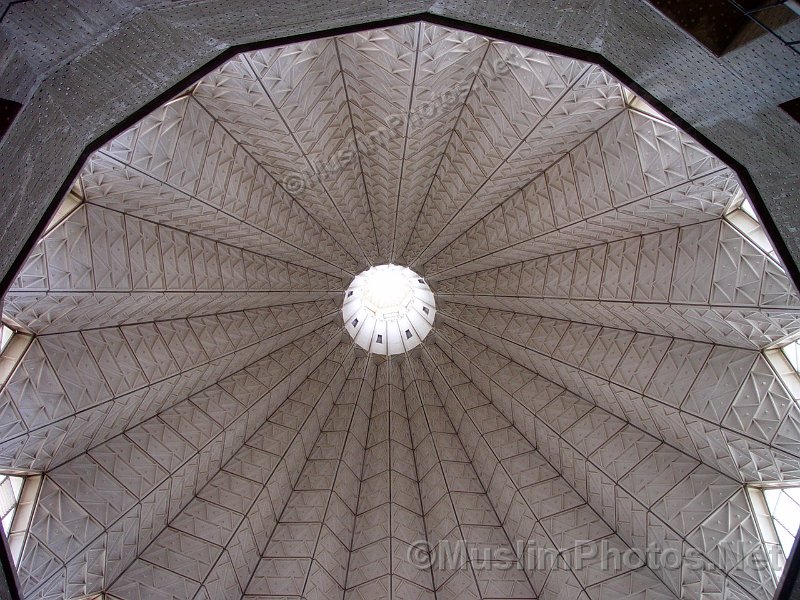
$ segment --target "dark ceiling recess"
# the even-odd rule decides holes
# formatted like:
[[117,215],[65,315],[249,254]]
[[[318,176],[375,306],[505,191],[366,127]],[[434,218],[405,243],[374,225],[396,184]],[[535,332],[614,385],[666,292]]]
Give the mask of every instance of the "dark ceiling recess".
[[775,31],[798,16],[780,1],[770,0],[650,0],[651,4],[683,29],[717,56],[721,56],[764,34],[769,30]]
[[784,111],[796,121],[800,122],[800,98],[795,98],[795,99],[785,102],[779,105]]
[[14,119],[20,110],[22,105],[20,103],[10,100],[0,98],[0,139],[2,139],[10,127]]

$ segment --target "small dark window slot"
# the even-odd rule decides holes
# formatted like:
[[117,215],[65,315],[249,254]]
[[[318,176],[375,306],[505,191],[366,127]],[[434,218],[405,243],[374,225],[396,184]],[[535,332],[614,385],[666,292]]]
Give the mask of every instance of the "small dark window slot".
[[0,97],[0,140],[10,128],[12,123],[22,107],[21,103],[6,99]]
[[347,297],[351,297],[353,295],[353,291],[352,290],[348,291],[347,296]]
[[409,329],[405,330],[406,339],[410,339],[412,336],[412,334],[410,330]]
[[429,314],[430,312],[429,308],[427,307],[423,307],[423,309],[422,309],[425,314]]
[[791,117],[796,121],[800,123],[800,98],[795,98],[795,99],[782,103],[779,106]]
[[378,334],[377,337],[376,342],[380,344],[381,343],[383,342],[383,338],[381,334]]
[[356,327],[358,323],[359,322],[357,318],[355,319],[353,319],[352,323],[351,323],[353,327]]

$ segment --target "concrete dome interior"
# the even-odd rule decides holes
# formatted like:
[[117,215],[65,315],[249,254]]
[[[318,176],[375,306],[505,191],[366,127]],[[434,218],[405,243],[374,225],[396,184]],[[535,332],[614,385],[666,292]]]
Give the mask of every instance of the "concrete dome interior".
[[[784,553],[759,488],[800,482],[800,391],[794,342],[800,333],[800,297],[733,170],[597,64],[455,28],[419,21],[245,52],[227,61],[93,153],[2,300],[9,340],[0,357],[0,470],[27,477],[8,536],[25,598],[225,600],[283,598],[518,598],[616,600],[620,598],[764,600],[773,597]],[[436,296],[433,329],[395,352],[379,352],[354,342],[341,313],[350,282],[361,272],[386,262],[409,267]],[[601,565],[601,557],[615,554],[649,559]],[[460,542],[468,551],[462,560],[446,560]]]

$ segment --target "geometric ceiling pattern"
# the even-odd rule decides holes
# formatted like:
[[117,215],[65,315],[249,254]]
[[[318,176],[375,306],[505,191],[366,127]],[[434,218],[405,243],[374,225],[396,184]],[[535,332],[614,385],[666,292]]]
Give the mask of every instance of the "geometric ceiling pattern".
[[[239,54],[91,155],[70,194],[75,206],[50,225],[3,298],[3,315],[29,337],[17,339],[19,361],[0,372],[0,469],[44,473],[17,569],[27,599],[209,600],[294,598],[399,599],[468,598],[765,600],[776,590],[777,576],[763,561],[779,551],[745,485],[800,482],[800,407],[793,373],[774,348],[800,334],[800,298],[751,211],[734,172],[597,65],[421,21]],[[360,270],[389,261],[415,269],[436,293],[436,327],[415,351],[389,358],[369,356],[354,346],[340,319],[343,292]],[[602,564],[611,551],[645,560]],[[468,552],[442,562],[460,542]]]

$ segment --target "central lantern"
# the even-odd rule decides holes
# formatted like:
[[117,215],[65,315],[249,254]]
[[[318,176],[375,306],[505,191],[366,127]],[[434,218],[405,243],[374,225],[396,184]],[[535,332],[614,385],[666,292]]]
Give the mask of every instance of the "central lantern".
[[355,277],[345,293],[342,311],[345,327],[357,345],[371,353],[387,355],[401,354],[417,346],[427,335],[433,326],[435,311],[435,302],[433,293],[423,278],[409,268],[391,264],[370,267]]

